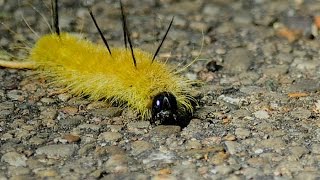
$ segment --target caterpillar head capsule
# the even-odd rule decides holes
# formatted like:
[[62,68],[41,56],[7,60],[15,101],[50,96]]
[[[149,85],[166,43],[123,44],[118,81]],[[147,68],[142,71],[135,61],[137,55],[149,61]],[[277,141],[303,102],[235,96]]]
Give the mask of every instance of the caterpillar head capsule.
[[152,107],[152,116],[154,120],[160,121],[161,125],[163,123],[171,123],[168,121],[172,120],[176,121],[177,115],[178,106],[177,105],[177,101],[175,97],[172,93],[166,92],[162,92],[158,94],[153,98]]

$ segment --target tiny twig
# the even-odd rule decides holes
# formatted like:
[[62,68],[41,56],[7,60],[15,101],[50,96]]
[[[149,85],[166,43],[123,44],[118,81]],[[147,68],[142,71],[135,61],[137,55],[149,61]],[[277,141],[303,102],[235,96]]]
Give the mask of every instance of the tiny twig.
[[27,61],[23,62],[16,61],[12,61],[0,60],[0,67],[10,68],[15,69],[34,69],[38,66],[34,63],[36,62]]

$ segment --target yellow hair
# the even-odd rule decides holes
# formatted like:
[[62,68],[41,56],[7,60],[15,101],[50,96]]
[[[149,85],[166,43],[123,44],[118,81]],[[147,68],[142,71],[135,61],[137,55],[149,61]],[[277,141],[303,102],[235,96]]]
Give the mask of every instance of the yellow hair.
[[53,34],[49,34],[41,37],[35,45],[30,54],[30,60],[36,63],[39,70],[55,84],[65,86],[72,94],[80,96],[86,96],[95,101],[103,99],[120,104],[126,105],[141,114],[143,120],[151,118],[151,108],[153,97],[161,92],[170,92],[176,97],[179,108],[192,112],[192,106],[191,104],[192,98],[186,95],[190,88],[191,82],[175,73],[173,68],[156,60],[152,62],[152,54],[146,52],[139,49],[133,49],[137,62],[136,66],[134,66],[130,49],[120,48],[111,48],[112,54],[111,56],[105,46],[94,44],[88,41],[66,33],[61,33],[60,36]]

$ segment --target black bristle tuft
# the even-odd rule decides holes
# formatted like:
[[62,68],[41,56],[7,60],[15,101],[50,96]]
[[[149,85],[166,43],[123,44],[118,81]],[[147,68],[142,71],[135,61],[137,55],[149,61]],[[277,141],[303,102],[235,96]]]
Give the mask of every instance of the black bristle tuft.
[[126,49],[127,47],[127,36],[126,29],[127,29],[126,25],[126,21],[123,7],[121,0],[120,0],[120,4],[122,19],[123,33],[124,39],[124,43]]
[[99,33],[101,38],[102,38],[102,39],[104,43],[107,48],[110,55],[112,54],[109,46],[107,41],[104,36],[101,30],[98,25],[94,16],[91,9],[89,8],[88,7],[89,13]]
[[53,0],[51,2],[52,7],[53,19],[53,25],[52,25],[55,30],[56,33],[59,37],[60,35],[59,20],[58,4],[58,0],[53,1]]
[[127,26],[126,21],[126,19],[123,6],[121,0],[120,1],[121,13],[122,17],[123,27],[124,34],[125,46],[127,49],[127,41],[128,41],[130,48],[133,61],[135,67],[137,67],[136,61],[133,49],[132,43],[130,37],[130,33]]
[[171,21],[166,31],[166,32],[163,37],[161,42],[158,47],[153,57],[152,61],[152,63],[159,52],[163,43],[166,38],[169,31],[172,25],[174,18],[173,16],[171,20]]

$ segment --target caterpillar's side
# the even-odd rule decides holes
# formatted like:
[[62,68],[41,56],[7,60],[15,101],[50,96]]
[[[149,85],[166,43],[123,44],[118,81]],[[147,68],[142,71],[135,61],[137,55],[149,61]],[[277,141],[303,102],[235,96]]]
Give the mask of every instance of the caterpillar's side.
[[89,10],[91,17],[99,32],[104,42],[104,45],[99,45],[64,32],[60,32],[59,27],[57,1],[56,0],[53,7],[54,13],[54,26],[56,32],[40,37],[32,49],[29,56],[30,63],[34,64],[39,72],[49,78],[52,83],[57,85],[66,87],[73,94],[79,96],[88,96],[91,100],[95,101],[103,99],[120,105],[127,106],[139,113],[144,120],[151,119],[161,119],[161,121],[169,119],[175,119],[179,111],[189,112],[193,111],[192,103],[194,100],[189,94],[193,82],[179,75],[174,68],[157,60],[156,56],[171,26],[171,22],[155,54],[151,54],[140,49],[132,47],[130,36],[126,23],[125,15],[120,0],[121,9],[125,44],[125,48],[110,48],[92,14],[91,10]]

